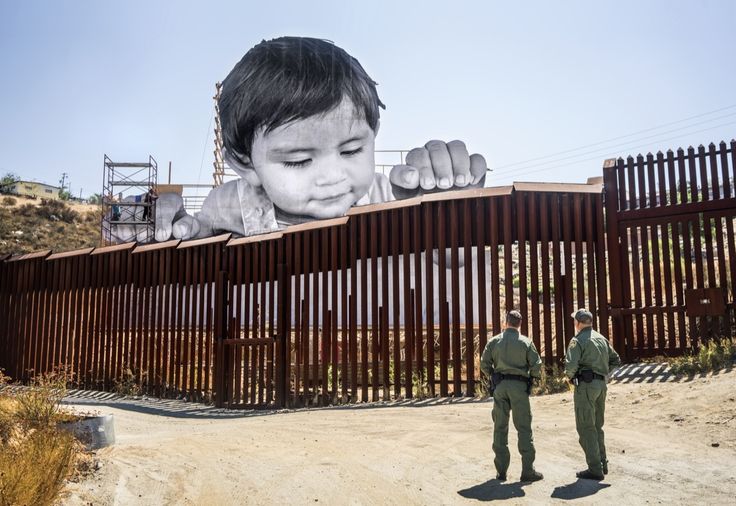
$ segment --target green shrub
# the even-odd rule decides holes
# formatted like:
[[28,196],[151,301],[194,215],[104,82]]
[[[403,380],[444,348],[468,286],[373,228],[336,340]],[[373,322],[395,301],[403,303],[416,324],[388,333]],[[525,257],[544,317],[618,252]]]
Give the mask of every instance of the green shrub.
[[[114,380],[113,389],[114,392],[120,395],[137,397],[141,395],[142,391],[141,385],[136,379],[136,369],[135,371],[128,366],[124,364],[122,377]],[[145,373],[143,379],[145,382]]]
[[547,366],[543,366],[541,370],[541,376],[540,380],[536,382],[532,389],[532,395],[543,395],[570,391],[570,385],[569,381],[562,368],[554,363],[551,367]]
[[55,425],[60,409],[60,402],[66,394],[67,374],[55,372],[38,376],[32,380],[30,387],[19,392],[15,397],[17,404],[16,416],[24,427],[39,429]]
[[724,338],[722,339],[713,339],[702,345],[696,353],[691,352],[683,356],[667,358],[670,368],[670,372],[676,376],[692,376],[696,374],[719,370],[732,366],[736,356],[736,343],[734,339]]

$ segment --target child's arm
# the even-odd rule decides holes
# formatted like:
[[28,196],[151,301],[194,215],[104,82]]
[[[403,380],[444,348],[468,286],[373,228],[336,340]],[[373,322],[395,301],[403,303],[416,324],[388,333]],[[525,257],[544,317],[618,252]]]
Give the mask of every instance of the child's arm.
[[479,154],[469,154],[465,144],[461,141],[457,140],[446,143],[439,140],[433,140],[426,143],[424,147],[412,149],[407,155],[406,164],[393,167],[390,173],[390,180],[394,187],[394,192],[397,198],[406,198],[414,196],[418,193],[453,190],[465,188],[480,187],[484,186],[487,165],[483,156]]
[[231,182],[217,187],[210,191],[203,203],[201,211],[194,216],[188,215],[184,209],[182,197],[174,193],[161,194],[156,204],[156,240],[160,242],[172,238],[185,240],[197,238],[209,237],[220,231],[228,231],[243,235],[243,227],[236,182]]

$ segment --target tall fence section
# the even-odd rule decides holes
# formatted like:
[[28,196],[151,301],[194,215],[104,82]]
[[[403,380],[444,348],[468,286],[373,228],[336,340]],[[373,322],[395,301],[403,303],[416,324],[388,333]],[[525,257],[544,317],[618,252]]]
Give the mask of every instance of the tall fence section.
[[734,241],[734,221],[736,217],[736,188],[734,184],[736,161],[736,142],[695,148],[608,161],[604,168],[608,247],[611,272],[611,311],[617,347],[630,358],[683,352],[696,347],[700,341],[714,335],[733,337],[736,264],[736,247]]
[[271,234],[237,239],[226,235],[201,240],[140,245],[128,244],[62,253],[40,252],[0,260],[0,367],[19,381],[63,366],[81,388],[112,390],[135,384],[151,395],[214,402],[221,406],[245,408],[312,405],[431,396],[469,396],[479,391],[479,356],[489,337],[501,331],[504,311],[518,307],[525,315],[522,332],[532,337],[547,366],[559,363],[574,332],[570,312],[585,305],[597,314],[596,326],[611,334],[618,350],[630,357],[684,352],[711,335],[732,331],[734,261],[734,142],[710,148],[605,162],[605,193],[601,184],[519,183],[509,186],[440,194],[352,209],[346,217],[294,226]]

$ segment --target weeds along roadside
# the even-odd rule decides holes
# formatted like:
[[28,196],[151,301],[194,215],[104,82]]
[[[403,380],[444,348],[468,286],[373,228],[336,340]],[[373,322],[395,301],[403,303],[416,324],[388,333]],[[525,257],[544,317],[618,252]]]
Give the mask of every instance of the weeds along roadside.
[[663,356],[654,358],[654,361],[665,362],[669,365],[669,369],[670,373],[677,377],[690,377],[700,374],[717,371],[733,367],[736,360],[736,338],[731,338],[726,337],[710,339],[696,350],[680,356],[670,357]]
[[79,420],[80,416],[62,409],[61,402],[66,393],[66,388],[69,377],[63,371],[42,375],[34,379],[28,387],[18,388],[8,384],[9,378],[0,372],[0,505],[15,504],[52,505],[58,500],[67,480],[77,473],[82,472],[87,459],[82,446],[71,433],[58,427],[58,423]]

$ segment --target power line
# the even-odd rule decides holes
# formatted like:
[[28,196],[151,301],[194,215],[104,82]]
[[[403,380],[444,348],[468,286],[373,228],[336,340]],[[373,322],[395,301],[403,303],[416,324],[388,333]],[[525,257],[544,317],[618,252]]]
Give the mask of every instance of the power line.
[[502,174],[508,172],[522,170],[556,162],[563,161],[595,153],[630,144],[632,142],[636,142],[687,129],[697,126],[706,124],[719,119],[735,116],[736,112],[709,119],[705,121],[694,123],[673,129],[660,132],[659,133],[630,140],[623,143],[615,144],[570,156],[533,164],[518,168],[512,169],[508,169],[504,171],[493,171]]
[[211,132],[212,128],[212,124],[214,117],[215,110],[213,105],[211,116],[208,127],[207,132],[203,146],[203,148],[200,166],[197,179],[197,184],[200,184],[202,170],[207,146]]
[[496,169],[502,169],[548,158],[563,154],[565,154],[603,144],[655,130],[694,119],[706,116],[730,109],[735,108],[736,104],[727,106],[685,118],[634,132],[589,144],[574,148],[561,151],[547,155],[533,158],[496,167]]
[[[597,156],[579,160],[550,167],[545,167],[533,170],[514,174],[513,177],[526,175],[540,172],[544,172],[589,161],[595,160],[599,160],[603,157],[600,155]],[[725,123],[702,129],[667,138],[654,141],[654,143],[660,143],[684,137],[690,135],[703,132],[730,125],[736,124],[736,120],[731,122]],[[635,149],[643,147],[649,146],[653,143],[647,143],[625,148],[629,150]],[[604,157],[607,158],[617,156],[617,153],[610,153]]]

